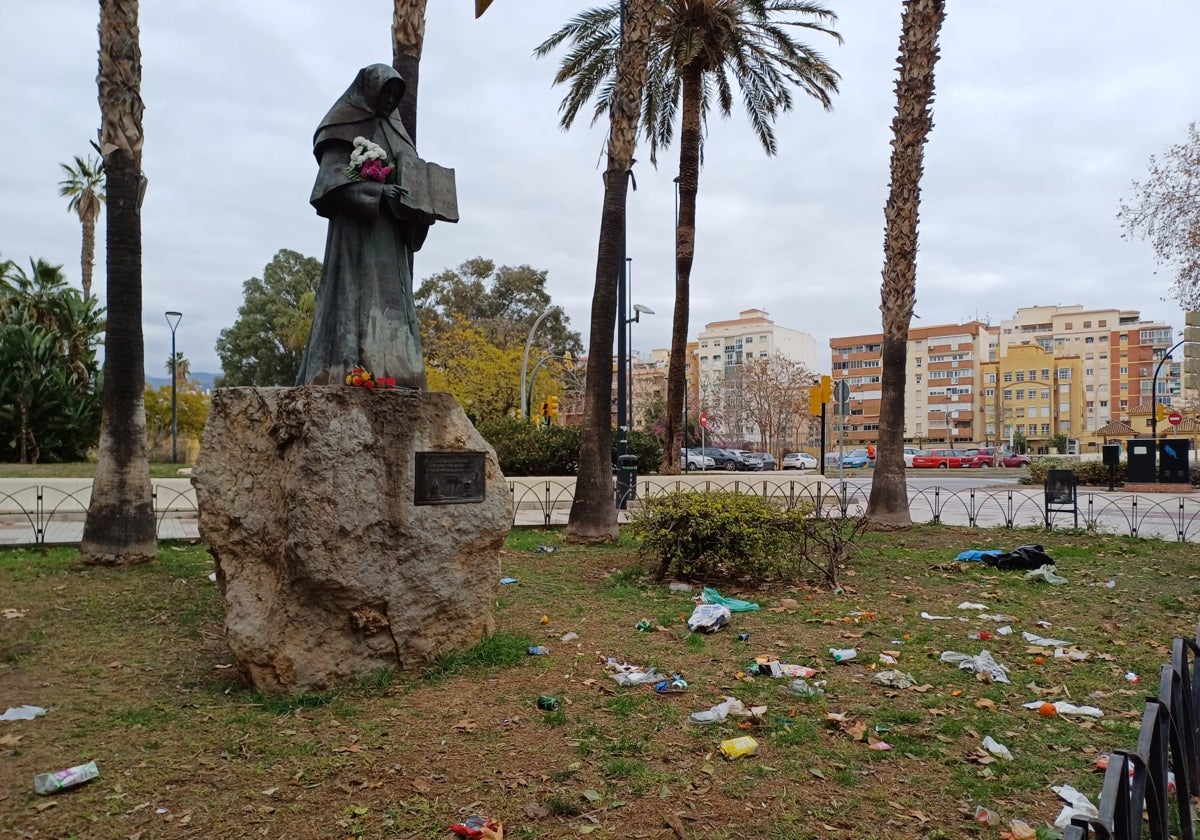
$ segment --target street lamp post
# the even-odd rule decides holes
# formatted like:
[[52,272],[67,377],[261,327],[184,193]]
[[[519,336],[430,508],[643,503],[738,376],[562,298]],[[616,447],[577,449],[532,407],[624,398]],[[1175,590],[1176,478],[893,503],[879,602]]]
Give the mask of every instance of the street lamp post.
[[172,428],[172,463],[178,463],[177,446],[177,383],[178,379],[176,349],[176,330],[182,318],[182,313],[175,311],[166,311],[165,317],[171,331],[171,350],[170,363],[172,402],[171,406]]
[[539,315],[530,329],[525,343],[520,383],[520,415],[522,420],[528,419],[528,396],[526,390],[526,377],[529,354],[533,337],[540,323],[552,312],[556,310],[562,311],[558,305],[547,308]]
[[1151,427],[1152,433],[1152,438],[1157,439],[1157,407],[1158,403],[1157,386],[1157,380],[1163,363],[1172,358],[1172,353],[1182,345],[1188,342],[1186,338],[1177,343],[1169,349],[1158,363],[1155,369],[1152,379]]

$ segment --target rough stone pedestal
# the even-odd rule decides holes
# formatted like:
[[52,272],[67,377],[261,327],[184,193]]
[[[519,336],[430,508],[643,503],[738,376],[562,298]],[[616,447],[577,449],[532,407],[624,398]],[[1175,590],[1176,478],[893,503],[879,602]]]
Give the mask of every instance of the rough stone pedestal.
[[[227,641],[245,675],[258,688],[275,692],[317,691],[387,667],[416,670],[444,651],[471,647],[493,629],[492,607],[499,578],[499,552],[512,520],[511,495],[494,453],[450,395],[340,386],[289,388],[228,388],[215,391],[193,480],[198,497],[200,535],[216,559],[218,582],[225,601]],[[465,451],[485,452],[486,482],[483,502],[414,505],[416,453]]]

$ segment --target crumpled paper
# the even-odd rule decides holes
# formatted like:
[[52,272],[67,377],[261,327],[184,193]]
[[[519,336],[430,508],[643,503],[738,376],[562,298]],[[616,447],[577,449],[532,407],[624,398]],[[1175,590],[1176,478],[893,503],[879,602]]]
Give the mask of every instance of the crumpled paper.
[[876,671],[872,677],[872,681],[889,687],[900,689],[906,689],[916,684],[915,678],[910,674],[895,669]]
[[986,649],[974,656],[954,651],[943,651],[940,657],[941,662],[957,663],[959,668],[977,673],[983,673],[995,682],[1010,683],[1007,673],[1008,669],[994,659]]
[[1043,646],[1048,648],[1065,647],[1072,647],[1073,643],[1068,641],[1039,636],[1028,631],[1023,631],[1022,636],[1028,643]]
[[723,702],[715,705],[704,711],[692,713],[689,718],[693,723],[708,723],[722,721],[731,714],[744,717],[755,717],[763,715],[767,710],[767,705],[748,707],[735,697],[726,697]]
[[990,736],[985,736],[982,742],[982,747],[988,752],[1001,758],[1008,760],[1012,760],[1013,756],[1008,747],[996,741]]
[[610,657],[606,659],[605,668],[611,672],[610,676],[622,686],[635,685],[658,682],[664,677],[653,668],[643,669],[642,667],[619,662],[614,658]]
[[1098,808],[1089,801],[1087,797],[1070,785],[1059,785],[1051,788],[1058,796],[1068,803],[1062,810],[1054,822],[1054,826],[1058,828],[1067,828],[1070,824],[1072,817],[1079,816],[1090,818],[1095,818],[1099,816]]
[[[1099,708],[1091,706],[1077,706],[1065,701],[1057,701],[1052,704],[1059,715],[1078,715],[1094,717],[1102,717],[1103,713]],[[1023,704],[1024,707],[1030,709],[1039,709],[1047,701],[1036,700]]]

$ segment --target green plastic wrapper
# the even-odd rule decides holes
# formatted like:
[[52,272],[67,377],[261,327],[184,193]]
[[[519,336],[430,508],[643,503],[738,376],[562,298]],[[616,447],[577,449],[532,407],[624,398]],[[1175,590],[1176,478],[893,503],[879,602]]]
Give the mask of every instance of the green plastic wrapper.
[[732,612],[753,611],[759,610],[759,604],[733,598],[726,598],[722,596],[714,589],[706,587],[703,590],[703,598],[705,602],[724,606]]

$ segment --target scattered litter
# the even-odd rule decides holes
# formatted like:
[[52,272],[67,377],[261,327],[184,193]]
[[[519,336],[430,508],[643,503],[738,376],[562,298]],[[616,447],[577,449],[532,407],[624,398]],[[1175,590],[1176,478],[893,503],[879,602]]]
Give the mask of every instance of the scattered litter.
[[1067,579],[1057,574],[1057,570],[1054,564],[1046,564],[1027,572],[1022,578],[1031,581],[1041,580],[1052,585],[1059,585],[1068,583]]
[[746,707],[739,699],[732,697],[726,697],[724,701],[711,707],[707,710],[692,713],[689,718],[693,723],[703,723],[720,722],[730,715],[746,717],[759,717],[767,711],[767,706]]
[[873,750],[882,751],[889,751],[893,748],[888,742],[869,736],[867,738],[869,748]]
[[217,580],[217,574],[214,570],[208,577],[209,582],[216,582]]
[[751,736],[741,736],[741,737],[725,740],[720,745],[720,752],[728,758],[734,759],[746,756],[751,756],[757,754],[758,744]]
[[648,619],[643,619],[635,624],[635,629],[642,632],[649,630],[654,626]]
[[550,620],[548,615],[543,614],[538,622],[543,625],[547,625]]
[[655,692],[659,694],[679,694],[684,693],[689,686],[680,673],[673,673],[669,679],[663,679],[656,683],[654,687]]
[[1010,635],[1014,632],[1011,626],[1006,625],[996,629],[996,634],[998,635],[1005,636]]
[[469,817],[461,823],[456,823],[448,826],[448,830],[460,836],[468,838],[482,838],[486,840],[501,840],[504,836],[504,825],[484,816],[476,814]]
[[1072,647],[1073,643],[1065,640],[1042,637],[1027,631],[1023,631],[1022,636],[1028,643],[1049,648],[1060,647]]
[[932,615],[927,612],[922,612],[920,615],[921,618],[927,620],[952,620],[953,617],[949,616]]
[[986,556],[982,558],[983,562],[1001,571],[1026,569],[1024,570],[1036,569],[1048,564],[1052,565],[1054,561],[1045,551],[1042,545],[1028,544],[1020,546],[1009,553],[998,556]]
[[12,721],[31,720],[35,718],[46,714],[46,710],[40,707],[28,705],[21,705],[23,706],[9,708],[3,715],[0,715],[0,721]]
[[780,608],[787,610],[793,610],[799,608],[799,603],[795,599],[789,598],[784,598],[780,600]]
[[1048,621],[1044,620],[1039,620],[1035,622],[1036,626],[1040,628],[1046,629],[1051,627],[1052,623]]
[[977,617],[983,620],[990,620],[999,623],[1008,623],[1016,620],[1016,618],[1012,616],[1001,614],[996,614],[980,613]]
[[961,610],[976,610],[978,611],[987,609],[986,605],[973,602],[961,602],[957,608]]
[[916,680],[911,674],[907,674],[899,670],[892,669],[888,670],[879,671],[873,674],[872,681],[886,686],[898,689],[906,689],[916,684]]
[[537,552],[542,553],[552,553],[556,551],[558,547],[551,545],[539,545]]
[[954,651],[943,651],[940,657],[941,662],[956,663],[960,669],[968,670],[978,674],[984,674],[993,681],[1004,683],[1009,683],[1010,681],[1007,675],[1008,669],[996,661],[986,649],[974,656]]
[[536,702],[537,708],[542,711],[547,712],[555,711],[559,709],[560,705],[559,701],[554,697],[547,695],[539,695]]
[[1080,662],[1084,661],[1088,658],[1089,653],[1075,647],[1065,648],[1059,647],[1054,650],[1054,659],[1067,660],[1074,662]]
[[896,657],[887,653],[881,652],[879,655],[879,662],[882,664],[891,666],[899,663]]
[[816,669],[805,666],[786,663],[780,663],[781,672],[783,676],[810,678],[814,676],[818,673]]
[[730,621],[732,615],[729,608],[721,604],[702,603],[697,605],[687,622],[690,629],[696,632],[711,633],[718,630]]
[[1110,589],[1115,588],[1115,580],[1109,580],[1103,584],[1104,587]]
[[619,663],[614,657],[607,657],[605,664],[606,670],[611,671],[610,676],[622,686],[655,683],[664,678],[659,674],[652,668],[646,669],[626,663]]
[[577,640],[580,638],[578,634],[574,632],[568,632],[561,637],[560,640],[565,643]]
[[786,692],[793,697],[810,698],[819,696],[825,693],[822,685],[814,683],[810,684],[807,680],[801,678],[797,678],[788,685]]
[[1129,682],[1135,684],[1139,682],[1139,676],[1134,672],[1130,671],[1125,673],[1124,678]]
[[732,612],[757,611],[760,609],[758,604],[734,598],[727,598],[721,595],[714,589],[706,587],[702,591],[702,599],[703,603],[720,605],[726,607]]
[[0,616],[7,620],[24,618],[27,614],[28,610],[21,610],[13,608],[6,608],[0,611]]
[[55,772],[35,775],[34,784],[36,793],[44,795],[51,794],[63,789],[73,787],[87,782],[99,776],[99,772],[94,760],[83,764]]
[[1053,706],[1056,714],[1065,715],[1078,715],[1094,717],[1103,717],[1103,712],[1099,709],[1092,706],[1077,706],[1065,701],[1057,701],[1051,704],[1040,700],[1036,700],[1023,704],[1025,708],[1040,710],[1043,706],[1048,705]]
[[835,662],[842,663],[856,658],[857,652],[855,648],[841,649],[829,648],[829,651]]
[[519,583],[518,579],[511,577],[502,577],[499,582],[502,585],[509,585]]
[[976,807],[973,817],[974,821],[980,824],[994,827],[999,825],[1000,819],[998,813],[981,805]]
[[980,640],[984,641],[992,639],[992,633],[985,631],[980,632],[972,632],[968,633],[968,638],[972,640]]
[[1012,760],[1013,756],[1008,747],[996,741],[990,736],[985,736],[982,742],[982,747],[988,752],[1001,758],[1008,760]]
[[691,584],[680,582],[671,582],[669,585],[669,591],[674,592],[683,593],[690,592],[693,588]]
[[1037,836],[1036,830],[1026,822],[1018,819],[1012,819],[1009,824],[1009,830],[1012,840],[1036,840]]
[[998,558],[1004,556],[1005,552],[1001,550],[964,550],[957,555],[955,560],[961,562],[977,562],[984,561],[988,558]]
[[535,656],[544,656],[549,654],[550,652],[548,648],[538,645],[540,646],[531,646],[527,648],[528,655]]
[[744,633],[738,634],[737,639],[740,641],[744,642],[748,641],[750,637],[750,633]]
[[1099,816],[1098,810],[1085,796],[1070,785],[1060,785],[1051,788],[1059,797],[1068,803],[1062,810],[1054,822],[1055,827],[1062,828],[1069,827],[1072,817],[1079,816],[1087,818],[1095,818]]

